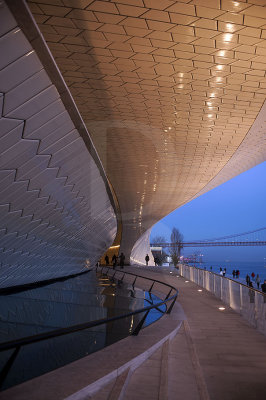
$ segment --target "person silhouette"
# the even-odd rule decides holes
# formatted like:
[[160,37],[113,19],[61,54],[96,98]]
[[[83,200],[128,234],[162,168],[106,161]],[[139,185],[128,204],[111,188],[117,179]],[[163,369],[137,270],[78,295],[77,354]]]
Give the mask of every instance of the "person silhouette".
[[121,252],[120,259],[120,267],[123,269],[124,268],[125,256],[123,252]]
[[259,276],[259,275],[258,273],[255,279],[256,284],[257,282],[257,288],[259,289],[260,284],[261,280]]
[[117,256],[114,254],[112,258],[113,269],[115,269],[117,264]]

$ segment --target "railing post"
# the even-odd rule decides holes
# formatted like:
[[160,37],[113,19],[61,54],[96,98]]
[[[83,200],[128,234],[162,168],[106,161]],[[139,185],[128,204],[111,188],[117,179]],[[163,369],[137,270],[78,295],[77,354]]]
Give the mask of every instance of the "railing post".
[[144,323],[147,316],[150,310],[147,310],[145,314],[137,326],[134,330],[132,334],[132,335],[136,335],[134,336],[138,335],[138,334],[142,327],[143,323]]
[[172,287],[169,292],[165,298],[166,301],[169,297],[172,291]]
[[149,290],[149,292],[151,292],[155,282],[153,282]]
[[1,388],[3,384],[8,374],[8,373],[14,362],[20,349],[20,346],[17,346],[14,351],[6,363],[2,370],[0,374],[0,386]]
[[175,297],[171,304],[166,313],[169,314],[170,314],[174,305],[176,301],[177,297]]

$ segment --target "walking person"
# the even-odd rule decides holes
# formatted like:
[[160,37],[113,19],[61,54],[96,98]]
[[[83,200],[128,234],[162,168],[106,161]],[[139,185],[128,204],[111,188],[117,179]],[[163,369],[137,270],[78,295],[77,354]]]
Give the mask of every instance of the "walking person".
[[257,288],[259,289],[260,284],[261,280],[259,276],[259,275],[258,273],[255,279],[256,284],[257,282]]
[[109,265],[109,258],[107,254],[105,257],[106,266]]
[[246,283],[248,287],[251,281],[250,277],[247,273],[246,278]]
[[264,280],[264,282],[261,286],[262,292],[265,293],[266,293],[266,280]]
[[149,258],[150,260],[148,253],[145,258],[146,264],[146,266],[148,266]]
[[253,290],[253,285],[251,279],[248,286],[252,289],[249,290],[250,302],[250,303],[254,303],[255,295],[254,289],[253,291],[252,288]]
[[114,254],[112,258],[113,269],[115,269],[117,264],[117,258],[115,254]]

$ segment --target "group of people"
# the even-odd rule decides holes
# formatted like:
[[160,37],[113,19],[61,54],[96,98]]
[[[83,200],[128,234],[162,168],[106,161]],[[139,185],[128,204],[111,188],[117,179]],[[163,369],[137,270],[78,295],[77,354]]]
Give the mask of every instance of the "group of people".
[[[123,252],[121,252],[120,256],[113,255],[111,261],[112,264],[114,269],[115,269],[119,262],[120,267],[123,269],[125,264],[125,256]],[[105,261],[106,265],[110,265],[109,257],[107,254],[105,257]]]
[[[117,265],[118,265],[118,261],[121,268],[124,268],[125,260],[125,256],[123,252],[121,252],[120,256],[116,256],[115,253],[112,257],[111,262],[111,265],[112,263],[114,270]],[[105,257],[105,261],[106,265],[110,265],[110,262],[109,257],[107,254]],[[145,258],[146,263],[147,267],[150,259],[150,258],[148,254],[147,254]]]
[[[260,284],[261,280],[258,273],[256,276],[256,278],[255,279],[255,274],[253,271],[251,274],[251,279],[250,277],[247,273],[246,278],[246,282],[247,286],[252,287],[253,287],[252,279],[257,285],[257,289],[261,288],[260,287]],[[264,280],[264,282],[261,286],[262,291],[266,293],[266,280]]]
[[240,271],[238,270],[234,270],[233,269],[232,274],[234,278],[239,278],[240,274]]
[[[232,272],[233,278],[239,278],[240,275],[240,271],[238,270],[233,270]],[[220,266],[220,275],[225,276],[226,272],[226,268],[222,269]],[[212,270],[212,266],[210,269]]]
[[[252,279],[257,285],[257,289],[260,289],[260,285],[261,281],[259,274],[255,275],[255,274],[253,271],[250,278],[249,274],[246,275],[246,283],[249,287],[253,288],[253,284]],[[232,272],[233,278],[239,278],[240,274],[240,271],[238,270],[233,270]],[[263,281],[265,282],[261,284],[261,288],[262,292],[266,293],[266,280]],[[220,275],[225,276],[226,272],[226,268],[222,269],[221,267],[220,270]],[[212,267],[210,267],[210,270],[212,270]]]
[[220,275],[225,276],[226,272],[226,268],[222,269],[220,266]]

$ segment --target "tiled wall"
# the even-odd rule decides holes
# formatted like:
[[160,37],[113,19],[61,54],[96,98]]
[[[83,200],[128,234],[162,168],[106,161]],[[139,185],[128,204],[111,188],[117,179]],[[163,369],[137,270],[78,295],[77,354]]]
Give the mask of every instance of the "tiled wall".
[[69,115],[53,83],[48,76],[35,51],[22,32],[5,4],[1,2],[0,9],[0,196],[0,288],[67,275],[83,270],[85,265],[93,265],[112,242],[116,232],[116,217],[106,190],[106,183],[94,160]]
[[141,236],[135,244],[132,250],[130,257],[130,263],[134,265],[134,264],[141,265],[146,265],[146,263],[145,258],[148,253],[149,257],[149,261],[148,265],[154,265],[154,258],[150,249],[150,237],[151,229],[149,229]]

